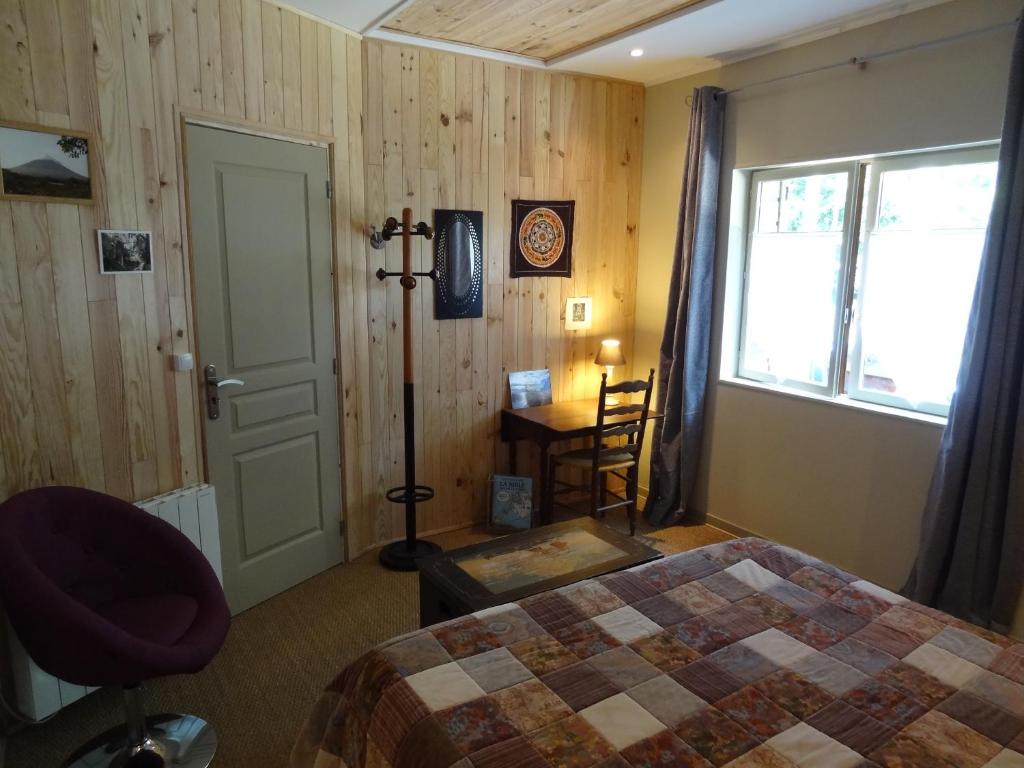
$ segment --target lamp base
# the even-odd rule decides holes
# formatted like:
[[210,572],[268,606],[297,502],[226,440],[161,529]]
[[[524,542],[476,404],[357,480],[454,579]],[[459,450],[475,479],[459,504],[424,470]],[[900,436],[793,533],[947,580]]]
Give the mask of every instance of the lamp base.
[[[607,377],[606,381],[609,385],[611,383],[614,366],[611,365],[607,365],[606,368]],[[605,401],[606,405],[619,405],[619,400],[612,396],[606,396]]]

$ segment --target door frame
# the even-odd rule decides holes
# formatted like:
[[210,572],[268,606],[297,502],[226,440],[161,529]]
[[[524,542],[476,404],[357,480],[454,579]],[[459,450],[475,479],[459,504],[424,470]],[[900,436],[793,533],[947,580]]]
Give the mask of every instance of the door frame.
[[263,138],[327,149],[328,177],[331,185],[330,208],[330,227],[332,294],[333,301],[335,396],[337,404],[337,434],[340,462],[337,471],[341,504],[338,534],[343,540],[343,563],[349,561],[348,514],[349,507],[345,481],[344,462],[346,461],[342,401],[342,371],[338,362],[341,356],[341,334],[339,305],[337,223],[335,164],[336,137],[286,128],[175,105],[175,141],[177,150],[180,210],[184,212],[181,223],[183,266],[187,273],[184,281],[188,339],[194,362],[192,374],[193,414],[201,480],[208,483],[210,478],[206,435],[206,423],[203,391],[200,382],[200,358],[195,257],[192,242],[192,220],[189,196],[187,126],[193,125]]

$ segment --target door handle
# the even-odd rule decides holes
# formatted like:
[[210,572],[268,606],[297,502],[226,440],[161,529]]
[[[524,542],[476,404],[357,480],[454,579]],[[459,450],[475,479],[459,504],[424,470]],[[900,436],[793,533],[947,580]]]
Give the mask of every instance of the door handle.
[[219,398],[218,392],[221,387],[228,386],[244,386],[245,381],[235,378],[221,378],[217,377],[216,365],[210,364],[204,367],[204,381],[206,385],[206,394],[208,418],[211,420],[218,420],[220,415]]

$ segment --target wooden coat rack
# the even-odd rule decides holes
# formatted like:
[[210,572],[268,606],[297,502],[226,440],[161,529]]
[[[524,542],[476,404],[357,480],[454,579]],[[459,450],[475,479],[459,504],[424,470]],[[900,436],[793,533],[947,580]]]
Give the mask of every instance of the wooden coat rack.
[[442,552],[438,545],[417,539],[417,504],[431,499],[435,495],[432,487],[416,484],[413,357],[412,338],[412,292],[417,286],[417,277],[436,279],[436,272],[412,272],[411,240],[413,236],[422,236],[429,240],[433,238],[433,229],[423,222],[412,225],[412,209],[404,208],[401,225],[394,217],[387,218],[380,233],[374,230],[371,235],[371,245],[379,250],[398,233],[402,239],[403,263],[402,272],[387,272],[383,267],[375,274],[380,281],[397,276],[403,291],[403,338],[404,398],[403,411],[405,450],[405,485],[389,489],[385,494],[388,501],[405,505],[405,538],[384,547],[380,552],[379,561],[389,569],[405,571],[417,570],[416,559]]

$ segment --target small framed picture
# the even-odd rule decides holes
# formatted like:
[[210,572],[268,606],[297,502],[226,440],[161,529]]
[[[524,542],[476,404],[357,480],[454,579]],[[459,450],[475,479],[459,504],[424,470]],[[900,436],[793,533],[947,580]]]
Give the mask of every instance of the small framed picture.
[[491,482],[491,502],[488,518],[488,531],[495,533],[508,533],[525,530],[531,528],[532,510],[532,479],[528,477],[493,475]]
[[549,368],[529,371],[518,371],[509,373],[510,400],[512,409],[522,408],[552,404],[552,391],[551,378]]
[[81,204],[91,204],[93,200],[90,145],[91,137],[86,133],[31,124],[5,122],[0,122],[0,199]]
[[148,273],[153,271],[152,244],[152,234],[147,231],[97,230],[101,274],[123,274]]
[[592,299],[589,297],[571,297],[566,300],[565,319],[565,326],[566,330],[585,330],[591,328],[592,324]]

